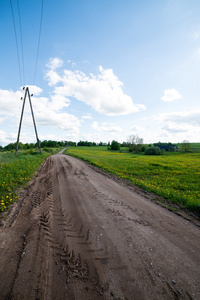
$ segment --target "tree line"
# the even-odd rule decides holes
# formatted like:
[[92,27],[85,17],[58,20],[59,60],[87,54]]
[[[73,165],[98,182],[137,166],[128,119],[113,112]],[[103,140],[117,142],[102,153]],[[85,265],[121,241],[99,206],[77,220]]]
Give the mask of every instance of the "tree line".
[[[66,146],[66,144],[73,146],[77,144],[73,142],[61,141],[45,140],[41,142],[40,141],[41,148],[55,148],[62,147]],[[18,149],[22,150],[33,149],[37,148],[38,146],[38,144],[36,143],[27,143],[23,144],[22,142],[19,142],[18,147]],[[3,151],[10,151],[16,149],[16,142],[14,143],[10,143],[4,147],[0,146],[0,150]]]
[[[159,149],[161,149],[165,146],[166,148],[168,145],[168,150],[171,151],[175,151],[173,146],[177,146],[170,143],[163,143],[159,142],[154,144],[144,145],[143,142],[143,138],[140,137],[136,135],[130,135],[127,140],[127,142],[119,143],[118,141],[114,140],[111,142],[106,143],[100,142],[100,143],[85,141],[81,141],[81,139],[78,143],[71,141],[63,141],[45,140],[41,142],[40,141],[41,148],[54,148],[65,147],[74,146],[72,147],[81,146],[91,147],[100,146],[107,146],[108,150],[120,150],[121,147],[126,147],[130,153],[131,152],[138,153],[147,151],[145,150],[150,147],[149,152],[155,152],[157,155],[157,151],[160,155],[160,153]],[[27,143],[23,144],[22,142],[19,142],[18,147],[18,149],[23,150],[33,149],[38,147],[38,143]],[[180,145],[181,150],[185,152],[189,152],[190,150],[191,145],[188,140],[184,140]],[[4,147],[0,146],[0,151],[8,151],[15,150],[16,148],[16,143],[10,143]]]

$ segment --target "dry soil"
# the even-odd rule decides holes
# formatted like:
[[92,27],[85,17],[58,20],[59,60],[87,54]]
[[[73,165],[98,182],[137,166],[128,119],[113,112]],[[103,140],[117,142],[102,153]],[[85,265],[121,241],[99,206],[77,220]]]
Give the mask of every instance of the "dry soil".
[[50,157],[43,163],[32,181],[20,196],[20,200],[14,205],[6,219],[1,221],[0,234],[0,299],[89,299],[93,300],[100,299],[150,299],[154,300],[171,299],[200,299],[200,227],[182,217],[175,214],[136,193],[128,187],[97,171],[84,162],[61,153]]

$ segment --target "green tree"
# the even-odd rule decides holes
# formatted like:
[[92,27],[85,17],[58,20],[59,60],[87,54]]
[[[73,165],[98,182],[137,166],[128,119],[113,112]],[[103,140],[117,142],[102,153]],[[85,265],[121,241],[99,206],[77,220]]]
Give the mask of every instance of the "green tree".
[[191,147],[191,145],[189,141],[188,140],[184,140],[181,144],[181,149],[185,152],[189,152]]
[[139,152],[141,147],[142,147],[143,143],[143,138],[138,137],[140,136],[134,135],[130,135],[128,139],[128,143],[127,143],[129,148],[129,152],[131,152],[135,151],[137,153]]
[[120,150],[120,145],[117,141],[113,140],[111,144],[111,150]]

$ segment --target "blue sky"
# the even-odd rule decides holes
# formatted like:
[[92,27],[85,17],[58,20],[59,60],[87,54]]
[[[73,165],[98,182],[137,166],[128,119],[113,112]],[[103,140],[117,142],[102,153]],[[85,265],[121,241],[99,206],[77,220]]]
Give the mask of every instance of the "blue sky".
[[[196,0],[139,0],[103,0],[61,1],[44,0],[42,27],[36,78],[34,84],[34,74],[38,41],[42,1],[19,0],[23,45],[24,73],[23,77],[22,55],[17,4],[17,0],[12,1],[18,39],[22,82],[20,82],[15,38],[10,1],[0,0],[0,11],[1,44],[0,51],[0,146],[16,141],[22,103],[23,91],[21,86],[28,86],[33,94],[32,101],[38,131],[39,139],[71,140],[75,141],[84,140],[99,142],[108,142],[114,139],[120,142],[127,141],[128,137],[133,134],[143,138],[145,143],[158,142],[181,142],[186,139],[192,142],[199,142],[200,126],[200,23],[200,2]],[[35,142],[35,138],[29,105],[27,100],[20,141],[25,142]]]

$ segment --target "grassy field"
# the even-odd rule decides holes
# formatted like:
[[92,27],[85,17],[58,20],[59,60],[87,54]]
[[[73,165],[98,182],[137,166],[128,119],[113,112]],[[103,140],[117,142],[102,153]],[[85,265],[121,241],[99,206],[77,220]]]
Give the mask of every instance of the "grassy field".
[[200,143],[191,143],[191,148],[189,149],[193,152],[200,152]]
[[19,187],[24,186],[31,178],[31,177],[41,164],[50,154],[43,152],[41,156],[39,153],[35,152],[29,155],[29,151],[18,151],[18,155],[15,156],[14,152],[0,153],[0,212],[2,212],[9,208],[10,204],[17,200],[17,196],[16,191]]
[[169,200],[174,203],[178,204],[182,207],[200,213],[200,153],[180,153],[178,152],[168,153],[158,156],[150,156],[127,153],[123,153],[108,151],[106,147],[74,147],[67,149],[65,153],[82,159],[87,161],[98,167],[103,169],[117,176],[125,179],[142,188],[146,191],[152,192]]
[[[196,152],[200,153],[200,143],[190,143],[190,152],[194,152],[192,153]],[[181,151],[181,144],[178,143],[177,145],[179,150]]]

